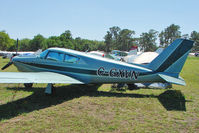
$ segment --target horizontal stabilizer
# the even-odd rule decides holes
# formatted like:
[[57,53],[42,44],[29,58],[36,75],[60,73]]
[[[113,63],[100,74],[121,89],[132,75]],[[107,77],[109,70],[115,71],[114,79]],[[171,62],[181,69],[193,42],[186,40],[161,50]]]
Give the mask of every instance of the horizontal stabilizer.
[[169,83],[174,84],[181,85],[185,86],[186,84],[184,80],[185,79],[180,78],[182,77],[177,78],[170,76],[162,74],[158,74],[162,79]]

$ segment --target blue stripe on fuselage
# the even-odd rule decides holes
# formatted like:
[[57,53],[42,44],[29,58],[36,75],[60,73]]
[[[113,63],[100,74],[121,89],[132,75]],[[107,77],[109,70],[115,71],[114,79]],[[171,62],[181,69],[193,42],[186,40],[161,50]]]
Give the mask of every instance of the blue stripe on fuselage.
[[[67,72],[69,72],[83,74],[94,75],[98,75],[98,70],[81,69],[79,68],[66,67],[64,66],[65,67],[61,66],[49,65],[44,64],[32,63],[28,62],[16,61],[17,62],[28,65],[40,68],[48,69],[53,70]],[[150,74],[154,74],[154,72],[139,72],[139,76],[149,75]],[[102,76],[110,76],[110,74],[105,74]]]

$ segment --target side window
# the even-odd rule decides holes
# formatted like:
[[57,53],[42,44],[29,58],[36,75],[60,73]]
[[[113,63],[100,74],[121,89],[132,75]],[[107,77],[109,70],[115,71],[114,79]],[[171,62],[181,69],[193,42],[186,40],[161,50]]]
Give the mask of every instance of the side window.
[[50,51],[47,56],[46,59],[56,61],[63,61],[64,57],[64,54],[52,51]]
[[70,55],[68,55],[66,53],[64,61],[70,63],[77,63],[79,60],[80,59],[74,56]]

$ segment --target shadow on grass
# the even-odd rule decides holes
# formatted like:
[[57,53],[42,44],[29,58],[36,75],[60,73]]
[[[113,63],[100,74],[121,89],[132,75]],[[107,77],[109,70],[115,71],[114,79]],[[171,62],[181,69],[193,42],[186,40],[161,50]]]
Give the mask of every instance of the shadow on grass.
[[182,94],[180,90],[168,90],[158,96],[158,99],[160,102],[165,108],[166,109],[169,111],[173,110],[180,111],[186,111],[186,107],[185,103],[188,102],[192,102],[190,101],[185,99],[184,95]]
[[[131,94],[117,93],[109,92],[97,91],[97,89],[102,85],[67,85],[69,86],[56,87],[56,91],[55,95],[51,96],[46,96],[44,93],[45,88],[34,88],[30,89],[22,88],[17,88],[20,90],[31,91],[34,93],[33,94],[27,97],[14,101],[10,102],[6,104],[0,105],[0,120],[9,119],[24,113],[28,113],[33,111],[36,110],[42,109],[54,105],[60,104],[66,101],[83,96],[97,97],[101,96],[108,97],[121,97],[142,98],[158,98],[161,104],[168,110],[186,111],[185,103],[186,101],[184,97],[180,91],[170,90],[168,90],[158,96],[153,95],[135,94]],[[15,88],[7,88],[10,89],[17,89]]]

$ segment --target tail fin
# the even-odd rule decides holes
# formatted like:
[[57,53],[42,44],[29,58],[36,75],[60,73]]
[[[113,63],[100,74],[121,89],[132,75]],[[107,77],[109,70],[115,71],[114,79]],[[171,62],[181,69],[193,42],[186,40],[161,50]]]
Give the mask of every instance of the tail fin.
[[179,74],[181,71],[184,64],[191,49],[193,45],[193,41],[184,39],[177,39],[171,44],[157,57],[147,66],[154,71],[159,72],[166,72]]

